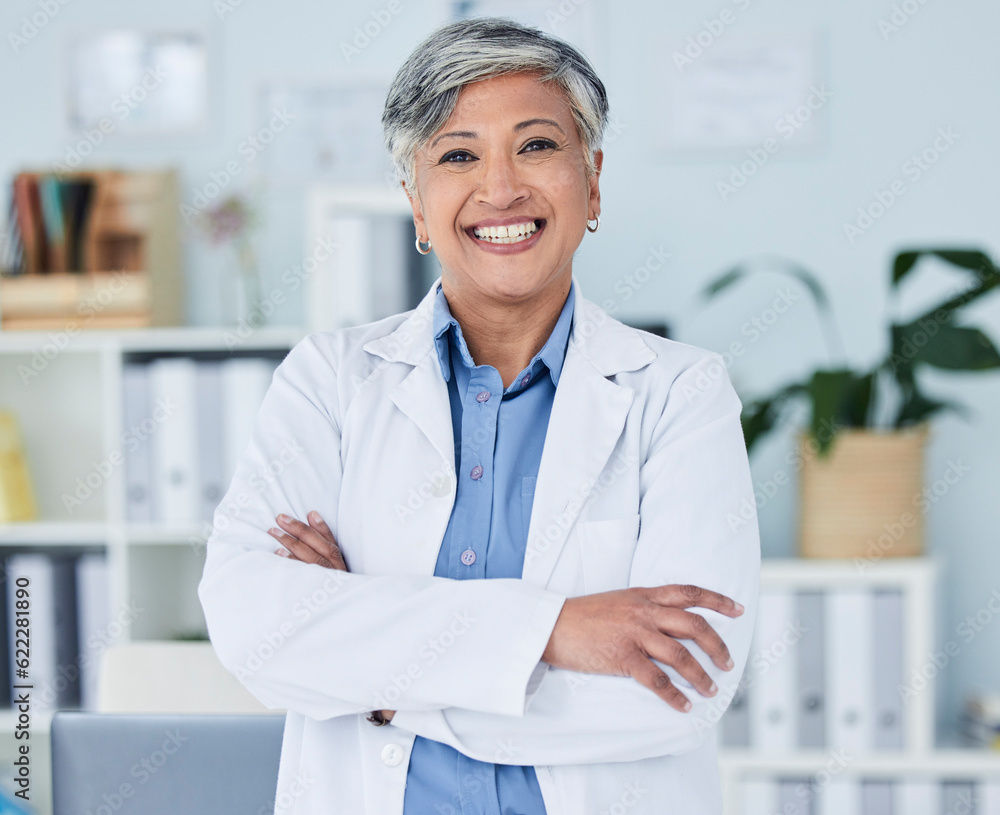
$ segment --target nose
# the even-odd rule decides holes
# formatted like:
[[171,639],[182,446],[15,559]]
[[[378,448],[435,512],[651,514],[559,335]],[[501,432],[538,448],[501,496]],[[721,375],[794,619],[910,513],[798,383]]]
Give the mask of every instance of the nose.
[[483,168],[479,186],[475,194],[476,203],[486,204],[497,209],[506,209],[528,198],[529,193],[513,158],[508,155],[493,155],[481,159]]

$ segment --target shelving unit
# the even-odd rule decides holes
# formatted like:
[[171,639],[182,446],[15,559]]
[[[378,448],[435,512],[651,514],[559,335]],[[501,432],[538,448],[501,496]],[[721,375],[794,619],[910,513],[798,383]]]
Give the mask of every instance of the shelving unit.
[[[307,333],[297,328],[260,328],[244,339],[235,328],[163,328],[128,330],[95,330],[60,336],[50,331],[0,331],[0,405],[17,413],[39,511],[38,521],[0,524],[0,554],[66,548],[106,553],[109,570],[108,608],[112,619],[133,600],[144,610],[137,618],[104,632],[112,642],[168,639],[185,632],[207,632],[196,590],[204,565],[206,534],[211,519],[192,524],[132,523],[127,520],[124,467],[116,467],[80,506],[69,512],[61,496],[121,445],[123,429],[122,368],[131,361],[174,355],[220,358],[232,353],[281,357]],[[38,815],[48,815],[52,812],[49,731],[53,712],[33,709],[31,725],[33,790],[31,803]],[[17,713],[0,709],[0,760],[10,767],[18,744],[13,735]]]
[[[1000,791],[1000,754],[983,750],[946,747],[935,736],[934,693],[929,689],[907,700],[902,706],[902,748],[890,750],[859,750],[828,742],[824,747],[770,751],[756,747],[724,747],[721,728],[719,753],[725,815],[759,815],[763,812],[793,815],[833,815],[823,811],[817,800],[828,794],[824,788],[841,780],[863,783],[897,783],[914,780],[961,785]],[[914,558],[887,558],[878,562],[857,564],[852,560],[764,559],[761,570],[761,595],[784,592],[830,592],[856,589],[900,592],[902,601],[902,681],[906,682],[925,665],[936,644],[934,611],[940,565],[929,557]],[[762,810],[758,789],[753,787],[760,782],[794,784],[799,793],[790,809],[785,810],[779,797]],[[744,680],[751,678],[753,656],[769,644],[756,638]],[[978,815],[994,815],[999,810],[976,811]],[[840,810],[835,815],[862,815]],[[758,635],[762,626],[758,615]],[[911,814],[897,808],[896,813]]]
[[[25,253],[33,258],[26,273],[0,276],[0,322],[5,330],[55,330],[75,333],[80,330],[115,329],[178,325],[182,320],[183,292],[180,256],[177,173],[173,170],[131,171],[107,169],[53,174],[40,171],[22,173],[15,185],[15,201],[33,224],[34,236],[21,229],[22,242],[29,241],[37,248]],[[51,241],[50,228],[32,203],[28,188],[18,186],[21,180],[37,186],[39,176],[56,179],[55,184],[90,187],[89,197],[75,200],[83,206],[63,213],[65,233],[58,241]],[[59,268],[31,268],[58,259]],[[35,251],[47,245],[49,252]],[[60,251],[51,251],[54,243]]]
[[[331,330],[364,323],[407,310],[417,304],[439,272],[433,255],[421,256],[415,250],[412,211],[402,190],[385,187],[337,185],[318,185],[309,190],[306,203],[306,257],[313,256],[316,264],[305,279],[306,322],[312,331]],[[322,250],[331,243],[338,248],[335,253]]]
[[[222,357],[235,351],[243,355],[282,356],[307,333],[301,329],[261,328],[234,346],[232,329],[155,328],[131,331],[92,331],[75,335],[70,343],[53,353],[42,352],[52,341],[50,332],[0,332],[0,402],[19,417],[40,516],[38,521],[0,524],[0,549],[7,552],[67,547],[106,552],[109,568],[109,609],[113,611],[134,600],[145,610],[115,641],[170,638],[181,633],[206,630],[196,592],[204,562],[206,535],[211,519],[193,523],[130,523],[126,514],[124,467],[116,467],[90,491],[79,505],[68,509],[64,496],[74,492],[79,480],[95,472],[95,462],[107,462],[120,447],[123,430],[122,369],[129,360],[175,355]],[[44,361],[32,368],[32,359]]]

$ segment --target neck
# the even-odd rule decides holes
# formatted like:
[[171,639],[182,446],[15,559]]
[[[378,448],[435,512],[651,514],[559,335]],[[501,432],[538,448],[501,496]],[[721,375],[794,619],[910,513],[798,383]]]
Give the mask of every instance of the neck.
[[555,282],[538,295],[520,303],[503,303],[492,299],[463,296],[464,291],[453,291],[443,278],[442,285],[451,312],[460,325],[470,353],[476,365],[490,365],[498,370],[505,388],[509,386],[545,344],[557,322],[570,289],[571,279],[569,275]]

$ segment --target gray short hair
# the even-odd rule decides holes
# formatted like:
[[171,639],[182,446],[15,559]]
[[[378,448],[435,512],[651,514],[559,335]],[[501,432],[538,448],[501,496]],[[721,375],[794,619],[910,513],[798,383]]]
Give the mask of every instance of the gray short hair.
[[382,118],[384,139],[399,178],[414,192],[413,176],[416,153],[453,113],[461,88],[470,83],[508,73],[541,71],[541,81],[553,81],[567,94],[584,149],[588,173],[595,173],[594,152],[600,148],[608,118],[608,103],[605,87],[585,57],[571,45],[539,30],[508,19],[481,17],[453,22],[438,29],[414,50],[398,71],[389,89]]

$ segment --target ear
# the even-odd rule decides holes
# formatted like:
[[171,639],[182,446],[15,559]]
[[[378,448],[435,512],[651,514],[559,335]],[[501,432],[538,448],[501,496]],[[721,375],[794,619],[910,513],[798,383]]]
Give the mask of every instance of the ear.
[[602,169],[603,161],[603,151],[598,150],[594,152],[594,159],[595,173],[588,178],[589,190],[589,211],[595,216],[600,215],[600,200],[599,177]]
[[421,237],[425,242],[429,240],[419,199],[413,195],[407,187],[405,181],[401,181],[401,185],[408,198],[413,214],[413,219],[417,236]]

